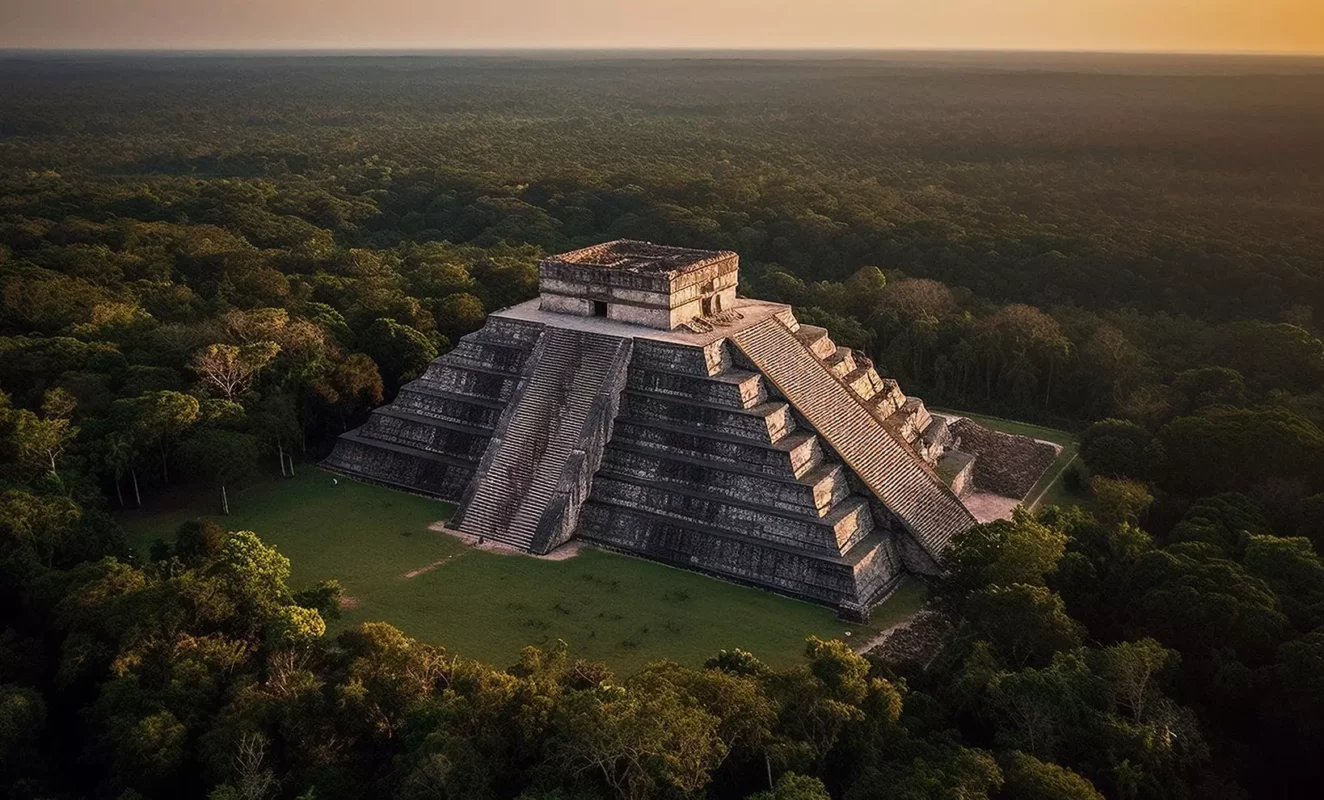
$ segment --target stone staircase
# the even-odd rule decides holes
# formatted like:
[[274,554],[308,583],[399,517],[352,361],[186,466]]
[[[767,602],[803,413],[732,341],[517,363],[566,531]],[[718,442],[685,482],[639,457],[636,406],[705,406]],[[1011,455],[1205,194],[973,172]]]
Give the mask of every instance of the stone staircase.
[[793,406],[868,488],[905,526],[926,553],[936,560],[952,537],[975,525],[975,520],[955,495],[915,459],[905,445],[886,430],[823,359],[822,353],[832,356],[815,329],[793,333],[781,320],[773,318],[732,334],[731,341]]
[[620,384],[616,372],[625,369],[621,351],[629,346],[628,339],[562,328],[548,327],[535,349],[532,372],[508,405],[453,523],[461,532],[491,539],[529,551],[544,515],[558,490],[572,454],[579,448],[598,396],[613,382]]

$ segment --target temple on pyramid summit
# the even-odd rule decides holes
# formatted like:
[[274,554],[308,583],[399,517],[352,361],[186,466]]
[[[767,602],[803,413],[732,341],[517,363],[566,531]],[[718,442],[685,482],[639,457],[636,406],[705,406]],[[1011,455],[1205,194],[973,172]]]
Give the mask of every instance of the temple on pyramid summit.
[[990,431],[968,420],[932,414],[861,354],[834,344],[825,329],[799,323],[790,306],[737,296],[738,254],[618,240],[547,258],[540,263],[540,298],[490,314],[483,329],[464,337],[361,427],[341,436],[325,467],[349,476],[459,503],[450,528],[542,555],[574,537],[610,549],[833,606],[846,618],[861,619],[909,573],[933,574],[947,545],[982,518],[1007,514],[1026,495],[1057,454],[1050,444]]

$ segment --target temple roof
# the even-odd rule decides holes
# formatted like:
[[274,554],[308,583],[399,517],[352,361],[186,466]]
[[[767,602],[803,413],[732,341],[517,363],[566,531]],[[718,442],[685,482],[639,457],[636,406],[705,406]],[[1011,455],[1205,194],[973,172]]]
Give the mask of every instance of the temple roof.
[[678,275],[705,267],[735,256],[732,251],[716,251],[661,245],[635,240],[621,239],[549,257],[543,263],[596,268],[646,274]]

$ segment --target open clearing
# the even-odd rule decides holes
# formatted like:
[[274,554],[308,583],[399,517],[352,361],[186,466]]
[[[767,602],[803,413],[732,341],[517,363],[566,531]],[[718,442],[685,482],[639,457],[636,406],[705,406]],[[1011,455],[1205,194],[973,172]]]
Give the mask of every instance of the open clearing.
[[153,538],[171,539],[177,526],[187,520],[210,516],[229,529],[251,529],[290,558],[295,589],[329,577],[341,581],[349,598],[341,619],[330,624],[332,632],[366,621],[383,620],[414,636],[501,667],[514,662],[522,646],[564,639],[575,656],[602,661],[625,674],[650,661],[666,658],[695,666],[721,649],[742,648],[779,667],[797,662],[808,635],[861,641],[912,615],[923,604],[924,588],[919,582],[905,583],[889,601],[875,610],[870,626],[843,624],[830,609],[649,562],[585,547],[569,560],[550,560],[474,549],[428,526],[451,515],[452,505],[341,478],[335,486],[329,474],[304,466],[293,480],[271,479],[231,493],[231,516],[216,516],[214,491],[185,492],[151,507],[119,515],[132,544],[144,554]]

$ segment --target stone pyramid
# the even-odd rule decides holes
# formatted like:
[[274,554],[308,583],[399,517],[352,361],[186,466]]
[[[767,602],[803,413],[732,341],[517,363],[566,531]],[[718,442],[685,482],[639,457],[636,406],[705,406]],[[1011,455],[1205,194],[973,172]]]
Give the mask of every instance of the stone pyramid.
[[546,259],[540,266],[540,298],[490,315],[483,329],[465,337],[361,427],[342,436],[324,466],[347,475],[459,503],[450,527],[534,553],[546,553],[574,536],[607,548],[826,604],[857,620],[892,591],[906,572],[932,574],[950,541],[977,522],[961,501],[974,458],[957,457],[958,469],[944,479],[934,465],[955,452],[950,426],[877,372],[866,357],[834,344],[824,329],[798,323],[790,306],[736,297],[737,254],[617,241]]

